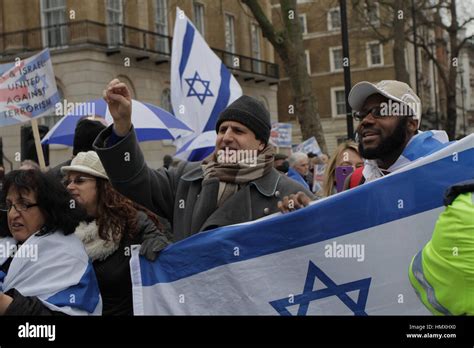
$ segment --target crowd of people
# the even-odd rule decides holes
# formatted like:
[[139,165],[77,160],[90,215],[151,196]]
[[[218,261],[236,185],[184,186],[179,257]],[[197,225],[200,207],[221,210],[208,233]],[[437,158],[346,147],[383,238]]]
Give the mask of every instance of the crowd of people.
[[[192,235],[219,227],[255,220],[279,211],[286,213],[307,206],[311,201],[336,194],[397,171],[413,161],[441,149],[449,143],[446,133],[439,131],[420,132],[421,109],[412,108],[408,115],[384,115],[381,106],[389,101],[404,103],[408,100],[420,103],[419,98],[407,84],[398,81],[362,82],[355,85],[348,96],[358,122],[357,133],[358,143],[350,140],[339,145],[332,155],[296,152],[288,155],[276,153],[269,141],[271,127],[269,111],[259,102],[248,96],[241,96],[221,112],[217,121],[215,151],[201,162],[174,161],[171,156],[165,156],[163,167],[156,169],[148,167],[138,143],[131,119],[131,95],[126,84],[114,78],[103,92],[114,122],[109,128],[95,120],[84,118],[77,124],[72,158],[43,173],[35,163],[23,163],[20,169],[7,173],[2,181],[0,242],[6,249],[17,251],[7,255],[0,255],[0,315],[69,315],[82,314],[133,315],[132,290],[129,263],[132,245],[140,243],[140,254],[153,261],[165,247]],[[221,151],[256,153],[253,163],[222,160]],[[28,262],[19,251],[28,247],[42,262]],[[457,190],[458,195],[474,191],[472,184]],[[472,277],[474,272],[471,266],[463,270]],[[425,283],[419,282],[415,287],[421,292]],[[422,264],[414,262],[419,271]],[[71,293],[76,294],[72,302]]]

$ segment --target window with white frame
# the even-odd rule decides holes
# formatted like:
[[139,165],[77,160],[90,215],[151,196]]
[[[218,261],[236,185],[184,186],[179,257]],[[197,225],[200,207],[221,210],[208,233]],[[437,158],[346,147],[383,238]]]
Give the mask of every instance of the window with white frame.
[[194,23],[195,26],[204,38],[205,33],[204,18],[204,5],[201,3],[194,1],[193,3]]
[[[168,0],[156,0],[155,24],[156,32],[162,35],[168,35]],[[160,36],[156,36],[156,51],[163,53],[169,53],[169,47],[168,38]]]
[[43,31],[43,41],[45,47],[58,47],[66,45],[66,7],[65,0],[42,0],[41,4],[42,12],[42,18],[44,30]]
[[330,56],[330,70],[333,71],[339,71],[343,69],[343,54],[342,47],[331,47],[329,48]]
[[[260,60],[261,58],[261,51],[260,42],[261,30],[257,23],[251,23],[251,37],[252,57],[255,59]],[[252,60],[253,71],[256,72],[261,73],[263,70],[261,64],[261,62],[253,61]]]
[[307,34],[308,33],[307,28],[307,21],[306,14],[300,14],[299,17],[300,22],[301,30],[303,34]]
[[379,17],[380,19],[379,10],[379,3],[374,1],[370,2],[365,3],[365,9],[366,17],[369,23],[373,25],[375,25],[379,24]]
[[160,104],[162,108],[169,112],[172,112],[171,95],[171,93],[170,88],[165,88],[162,92],[160,99]]
[[122,0],[106,0],[107,26],[107,33],[109,46],[116,46],[122,44],[123,37],[122,36],[123,12],[122,4]]
[[329,9],[327,17],[328,26],[328,30],[336,30],[341,28],[340,7],[337,7]]
[[308,75],[311,75],[311,67],[310,56],[310,52],[309,50],[305,50],[305,54],[307,69]]
[[[230,53],[235,53],[235,41],[234,20],[234,16],[233,16],[229,14],[225,14],[224,18],[225,22],[225,50]],[[233,61],[234,56],[230,54],[226,54],[225,57],[225,62],[228,66],[232,67],[234,66]]]
[[345,92],[344,87],[333,87],[335,88],[331,88],[331,109],[332,117],[341,117],[346,115],[346,105]]
[[381,43],[377,41],[372,41],[374,42],[368,42],[367,45],[367,64],[369,67],[374,66],[380,66],[384,64],[383,61],[383,47]]

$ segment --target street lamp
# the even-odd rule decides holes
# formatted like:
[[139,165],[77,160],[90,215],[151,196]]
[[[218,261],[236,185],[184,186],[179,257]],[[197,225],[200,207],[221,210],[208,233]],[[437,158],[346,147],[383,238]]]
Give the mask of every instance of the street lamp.
[[[354,131],[352,115],[352,109],[348,102],[348,98],[349,92],[351,88],[351,79],[350,64],[343,63],[344,75],[345,94],[346,106],[346,112],[347,134],[348,139],[354,140]],[[342,43],[343,57],[345,61],[350,62],[349,57],[348,27],[347,25],[346,0],[340,0],[340,7],[341,29]]]

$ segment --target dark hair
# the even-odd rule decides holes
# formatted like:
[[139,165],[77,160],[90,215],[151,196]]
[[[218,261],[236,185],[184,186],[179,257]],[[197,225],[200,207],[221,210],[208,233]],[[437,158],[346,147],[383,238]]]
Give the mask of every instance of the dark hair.
[[[85,209],[76,204],[70,206],[73,201],[69,193],[66,189],[57,179],[54,175],[36,170],[14,170],[6,175],[3,188],[3,192],[1,196],[1,204],[5,205],[6,201],[6,197],[10,188],[14,188],[21,194],[32,192],[36,193],[36,198],[38,206],[45,218],[45,227],[47,231],[61,230],[66,235],[73,233],[80,222],[86,219],[86,214]],[[0,236],[11,236],[8,226],[5,222],[7,214],[2,215],[2,222],[0,225]]]
[[118,241],[123,237],[127,237],[133,240],[139,231],[139,227],[137,224],[137,211],[143,211],[159,230],[163,231],[163,226],[159,221],[157,216],[152,212],[119,193],[107,179],[96,178],[97,196],[97,217],[98,233],[102,240],[109,240],[108,231],[112,231],[112,237],[114,241]]

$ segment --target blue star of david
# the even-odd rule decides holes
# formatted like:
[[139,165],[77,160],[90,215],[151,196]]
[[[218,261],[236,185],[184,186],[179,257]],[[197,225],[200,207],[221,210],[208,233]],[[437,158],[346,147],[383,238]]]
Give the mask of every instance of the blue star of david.
[[[271,301],[270,303],[276,311],[282,315],[288,316],[292,315],[287,308],[295,305],[299,305],[298,311],[297,315],[307,315],[307,313],[310,302],[324,298],[336,296],[356,315],[367,315],[365,310],[371,278],[367,278],[343,284],[338,285],[326,275],[323,271],[310,261],[309,263],[307,275],[304,287],[303,293],[296,295],[292,298],[286,297],[282,299]],[[316,277],[322,281],[326,288],[312,291]],[[359,295],[356,303],[347,293],[355,290],[359,290]]]
[[[212,97],[214,96],[210,90],[209,88],[210,82],[211,81],[202,80],[197,71],[196,71],[194,75],[194,77],[185,79],[190,88],[187,95],[188,97],[192,96],[196,96],[199,100],[201,104],[203,104],[207,96],[211,96]],[[195,88],[195,83],[198,82],[203,86],[204,86],[204,92],[200,93],[197,92]]]

